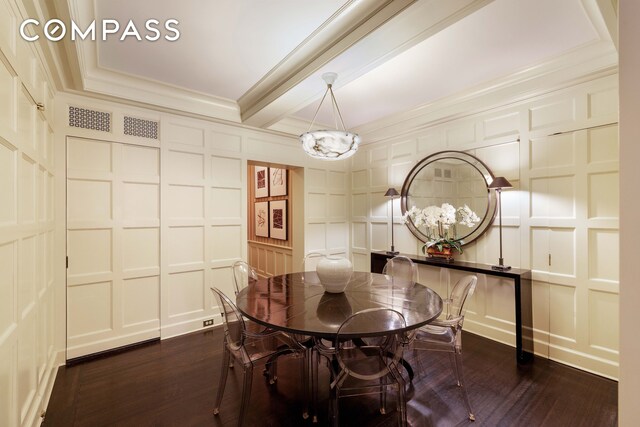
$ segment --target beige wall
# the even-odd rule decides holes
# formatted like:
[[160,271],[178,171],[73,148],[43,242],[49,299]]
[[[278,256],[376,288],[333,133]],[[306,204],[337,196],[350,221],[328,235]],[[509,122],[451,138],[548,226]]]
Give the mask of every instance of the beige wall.
[[[505,106],[495,105],[488,95],[485,111],[458,119],[445,119],[399,138],[391,138],[363,147],[352,161],[352,255],[357,269],[369,270],[369,250],[387,250],[391,243],[389,201],[382,196],[390,185],[400,190],[407,174],[420,159],[441,150],[464,150],[476,155],[490,167],[496,176],[505,176],[516,188],[503,192],[503,241],[505,264],[532,270],[533,280],[535,353],[612,378],[618,377],[618,128],[618,106],[617,75],[612,74]],[[515,345],[513,291],[512,282],[482,276],[467,315],[465,329],[511,345]],[[497,221],[486,235],[465,249],[459,259],[489,264],[497,264],[499,242]],[[398,198],[394,207],[395,248],[401,252],[417,254],[420,245],[402,222]],[[449,270],[420,267],[420,279],[445,295],[458,276]]]
[[[60,360],[58,352],[60,346],[54,346],[54,320],[61,307],[56,305],[57,284],[54,280],[54,241],[57,237],[54,232],[54,182],[57,176],[54,163],[52,119],[54,108],[52,89],[35,46],[18,39],[13,31],[21,20],[22,13],[12,1],[0,0],[0,426],[28,426],[39,425],[40,413],[46,406],[55,377],[55,370]],[[45,112],[38,111],[35,103],[45,103]]]
[[640,183],[640,169],[638,165],[640,158],[640,87],[638,79],[640,72],[640,28],[636,19],[640,14],[640,3],[635,0],[621,0],[619,14],[620,44],[620,131],[621,209],[620,268],[621,272],[620,307],[620,344],[619,425],[624,427],[637,425],[640,418],[640,406],[637,401],[640,390],[640,342],[638,331],[640,324],[640,288],[639,284],[640,270],[638,243],[640,239],[640,200],[638,196],[638,183]]

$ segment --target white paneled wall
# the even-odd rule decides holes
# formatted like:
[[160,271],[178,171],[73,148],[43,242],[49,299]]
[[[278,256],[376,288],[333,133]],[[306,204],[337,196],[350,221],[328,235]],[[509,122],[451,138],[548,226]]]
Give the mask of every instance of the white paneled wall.
[[160,161],[158,148],[70,137],[67,141],[67,255],[68,259],[67,278],[67,359],[158,337],[159,333],[160,275],[160,187],[159,183]]
[[[390,204],[382,195],[390,185],[400,190],[408,171],[422,158],[441,150],[463,150],[475,155],[485,162],[497,176],[505,176],[515,187],[503,193],[503,240],[505,264],[533,270],[534,333],[535,353],[613,378],[617,377],[618,355],[618,144],[617,75],[594,80],[503,107],[496,108],[460,119],[444,121],[402,137],[366,146],[357,153],[351,164],[351,249],[356,268],[369,270],[369,250],[387,250],[391,243]],[[478,289],[468,312],[466,329],[514,346],[513,284],[509,281],[480,277]],[[459,259],[490,264],[497,263],[499,242],[497,223],[486,234],[467,248]],[[416,255],[421,246],[402,222],[399,201],[395,199],[393,224],[396,250]],[[458,277],[448,270],[420,267],[420,278],[439,292],[447,293],[447,288]]]
[[[60,134],[56,150],[65,150],[65,141],[78,138],[117,142],[135,152],[135,147],[158,147],[160,159],[160,218],[159,311],[160,337],[165,338],[202,328],[203,320],[214,318],[218,324],[220,318],[208,288],[216,286],[233,296],[231,265],[237,260],[247,259],[247,160],[303,168],[304,190],[300,199],[305,202],[291,207],[301,222],[304,236],[293,249],[295,259],[301,260],[305,252],[316,251],[348,255],[350,243],[348,232],[348,162],[329,163],[310,159],[299,147],[296,139],[269,132],[166,114],[78,96],[65,94],[58,97],[60,107],[56,120]],[[69,105],[110,113],[112,127],[109,132],[70,127],[67,114]],[[159,140],[125,135],[123,131],[123,115],[160,122]],[[136,204],[148,198],[134,192],[121,208],[136,208]],[[142,289],[152,289],[152,284],[146,282],[135,288],[141,291],[132,296],[148,302]],[[272,255],[276,270],[278,254],[271,250],[265,252],[265,266]],[[70,316],[67,326],[68,331],[79,327]],[[122,158],[137,163],[140,156],[128,155]],[[89,340],[83,344],[87,350],[99,343]],[[72,213],[60,206],[62,218]],[[61,197],[65,197],[65,187],[59,186]],[[108,209],[94,205],[91,210]],[[58,250],[64,252],[66,247],[59,245]]]
[[[315,252],[348,257],[349,247],[348,216],[348,173],[344,170],[330,170],[310,167],[305,170],[305,180],[307,191],[305,208],[306,228],[307,232],[305,236],[306,248],[305,253]],[[307,265],[306,269],[312,269],[313,265]]]
[[[0,426],[39,426],[41,412],[46,406],[54,380],[58,354],[54,345],[54,326],[55,312],[60,309],[54,305],[55,297],[53,255],[55,234],[53,205],[55,172],[53,154],[52,112],[54,108],[50,86],[33,47],[17,38],[14,30],[21,19],[22,13],[11,1],[0,0]],[[38,111],[35,103],[45,103],[45,112]]]

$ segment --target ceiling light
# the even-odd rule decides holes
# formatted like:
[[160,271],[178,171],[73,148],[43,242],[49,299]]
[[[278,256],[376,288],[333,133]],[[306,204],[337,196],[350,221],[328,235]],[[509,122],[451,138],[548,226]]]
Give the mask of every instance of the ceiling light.
[[[325,160],[340,160],[345,159],[351,156],[356,152],[361,140],[360,136],[346,130],[342,117],[333,92],[332,86],[337,78],[337,73],[328,72],[323,74],[322,77],[327,84],[327,88],[315,113],[308,131],[302,134],[299,138],[303,148],[308,155],[315,158]],[[311,131],[318,113],[327,95],[328,92],[331,97],[335,127],[338,128],[337,118],[339,117],[342,130],[319,130]]]

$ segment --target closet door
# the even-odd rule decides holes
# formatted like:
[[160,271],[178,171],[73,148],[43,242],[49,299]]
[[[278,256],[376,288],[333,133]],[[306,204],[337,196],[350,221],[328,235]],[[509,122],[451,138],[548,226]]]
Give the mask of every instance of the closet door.
[[67,359],[128,345],[160,336],[160,285],[159,150],[155,148],[68,137],[67,145]]

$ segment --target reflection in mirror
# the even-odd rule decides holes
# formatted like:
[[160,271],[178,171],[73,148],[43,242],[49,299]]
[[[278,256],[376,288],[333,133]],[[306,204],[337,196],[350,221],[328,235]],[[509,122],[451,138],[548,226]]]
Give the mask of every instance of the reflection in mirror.
[[[483,234],[494,218],[496,205],[495,196],[488,188],[488,184],[493,180],[493,175],[486,165],[474,156],[463,152],[453,151],[444,151],[427,157],[417,164],[407,177],[403,186],[401,204],[403,214],[414,206],[421,209],[431,206],[441,207],[445,203],[452,205],[456,210],[468,206],[480,219],[471,226],[458,223],[449,231],[450,237],[457,240],[462,239],[461,245],[468,244]],[[413,234],[420,240],[424,242],[429,241],[429,233],[425,225],[415,224],[410,218],[408,225]]]

